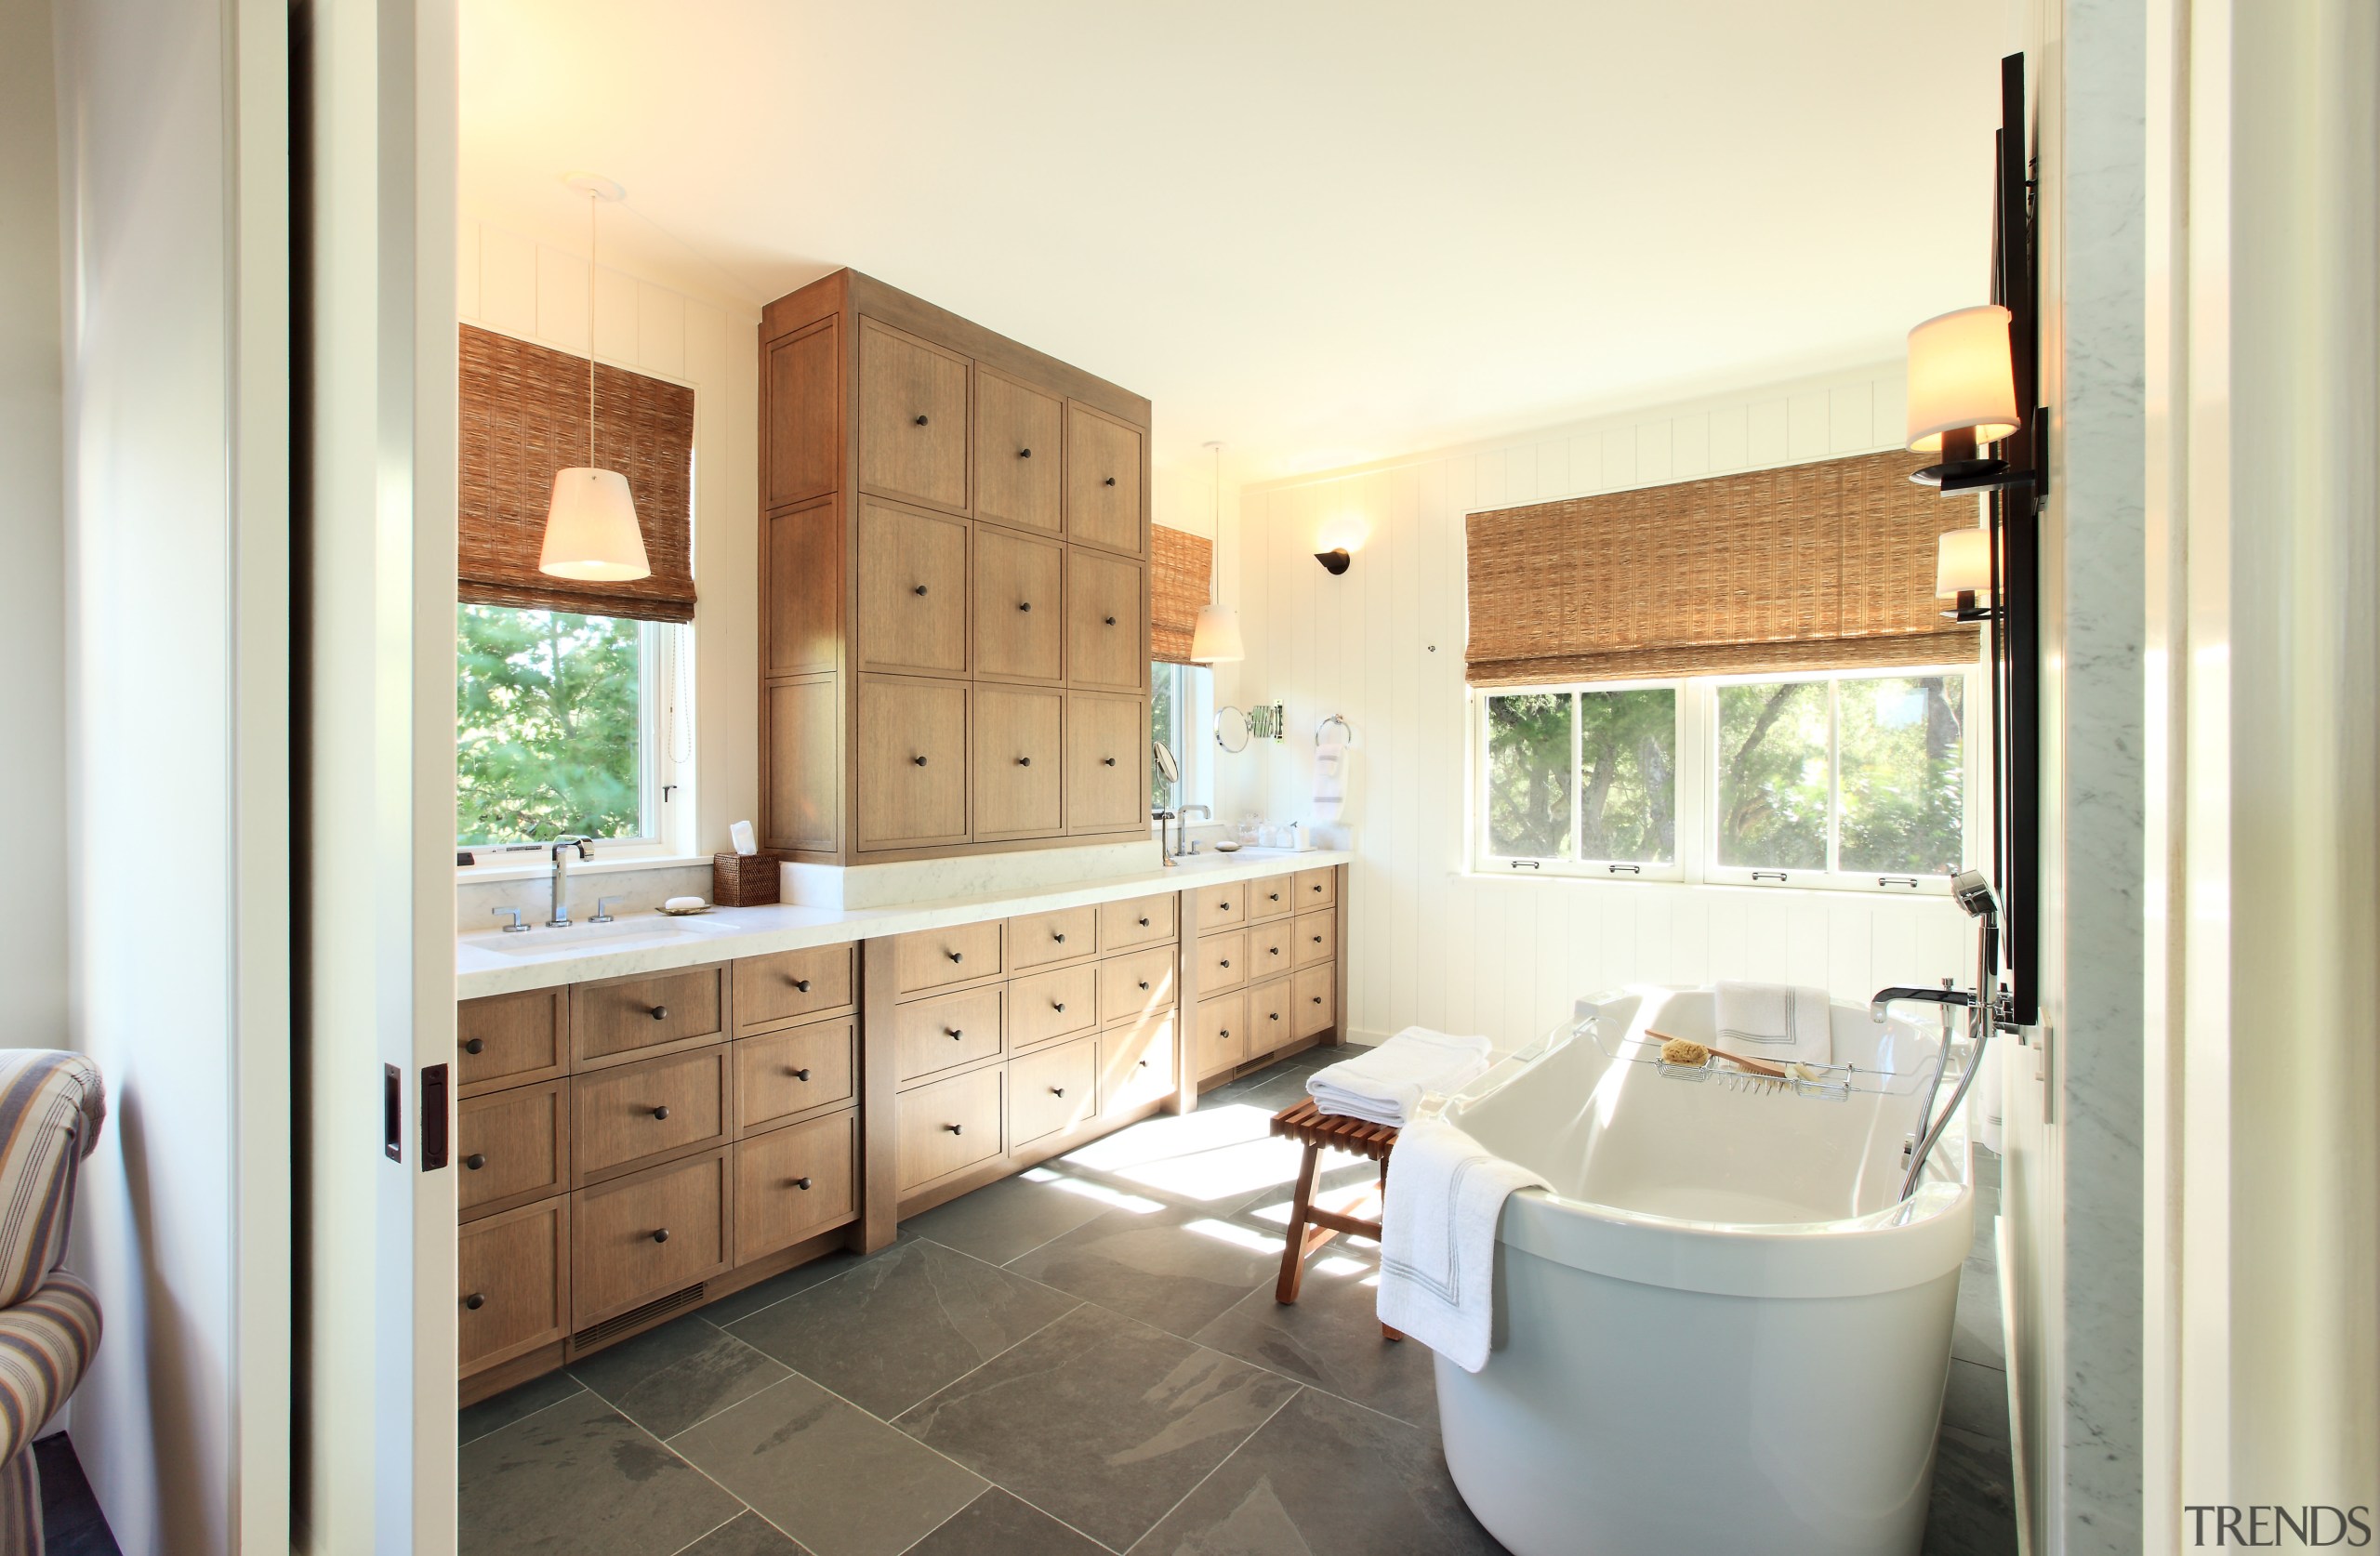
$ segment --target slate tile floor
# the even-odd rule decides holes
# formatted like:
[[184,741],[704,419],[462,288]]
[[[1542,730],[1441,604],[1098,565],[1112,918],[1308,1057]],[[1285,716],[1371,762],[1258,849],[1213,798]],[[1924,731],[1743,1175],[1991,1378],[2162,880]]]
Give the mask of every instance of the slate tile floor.
[[[1311,1260],[1301,1303],[1282,1309],[1270,1297],[1297,1152],[1265,1129],[1325,1057],[1309,1052],[1210,1094],[1193,1115],[1157,1118],[908,1221],[890,1249],[817,1261],[461,1413],[462,1552],[612,1556],[1171,1556],[1223,1550],[1250,1556],[1415,1556],[1500,1551],[1455,1494],[1438,1447],[1431,1357],[1421,1346],[1382,1342],[1371,1310],[1374,1249],[1342,1240]],[[1987,1232],[1962,1293],[1959,1346],[1940,1446],[1927,1556],[2014,1552],[1997,1305]],[[1351,1159],[1329,1175],[1333,1188],[1362,1183],[1373,1169]]]

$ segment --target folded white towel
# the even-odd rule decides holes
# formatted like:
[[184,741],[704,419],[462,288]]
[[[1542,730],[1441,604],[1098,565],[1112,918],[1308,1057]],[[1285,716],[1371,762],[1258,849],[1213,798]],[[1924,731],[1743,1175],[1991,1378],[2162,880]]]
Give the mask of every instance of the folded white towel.
[[1346,780],[1349,753],[1344,742],[1330,740],[1323,743],[1316,750],[1315,760],[1315,785],[1312,798],[1313,819],[1317,822],[1335,822],[1341,819],[1346,794]]
[[1495,1232],[1504,1200],[1517,1189],[1545,1185],[1543,1180],[1525,1167],[1496,1156],[1458,1127],[1434,1118],[1402,1128],[1388,1163],[1377,1310],[1379,1320],[1475,1374],[1485,1365],[1492,1344]]
[[1826,991],[1813,987],[1726,982],[1717,983],[1715,1022],[1720,1045],[1765,1060],[1792,1060],[1818,1064],[1831,1063],[1831,1009]]
[[1309,1078],[1306,1088],[1320,1111],[1400,1127],[1410,1118],[1424,1094],[1454,1091],[1487,1072],[1492,1045],[1486,1036],[1458,1036],[1409,1026],[1379,1046],[1321,1069]]

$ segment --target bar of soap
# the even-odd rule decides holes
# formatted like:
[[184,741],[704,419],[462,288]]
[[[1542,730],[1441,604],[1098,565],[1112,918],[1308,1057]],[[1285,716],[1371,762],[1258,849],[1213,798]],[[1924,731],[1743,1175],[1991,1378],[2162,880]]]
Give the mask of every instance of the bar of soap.
[[697,896],[678,896],[667,900],[663,905],[664,911],[675,913],[694,912],[707,906],[706,900]]

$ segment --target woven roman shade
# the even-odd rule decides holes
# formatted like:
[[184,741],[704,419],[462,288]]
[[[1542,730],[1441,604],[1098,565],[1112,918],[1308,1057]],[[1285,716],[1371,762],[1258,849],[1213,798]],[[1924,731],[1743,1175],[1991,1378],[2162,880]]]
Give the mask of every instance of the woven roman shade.
[[1480,686],[1968,662],[1977,654],[1976,628],[1945,623],[1934,594],[1937,535],[1974,522],[1972,508],[1907,480],[1923,457],[1890,452],[1474,514],[1467,519],[1469,640],[1466,679]]
[[1151,653],[1157,662],[1189,664],[1197,613],[1210,602],[1211,543],[1209,539],[1163,526],[1153,526],[1153,564],[1151,572]]
[[595,450],[602,468],[620,471],[628,483],[652,574],[641,580],[600,583],[550,577],[537,570],[554,472],[588,461],[588,360],[464,324],[460,333],[460,459],[458,591],[460,600],[663,622],[691,622],[696,599],[690,560],[694,390],[604,364],[597,367]]

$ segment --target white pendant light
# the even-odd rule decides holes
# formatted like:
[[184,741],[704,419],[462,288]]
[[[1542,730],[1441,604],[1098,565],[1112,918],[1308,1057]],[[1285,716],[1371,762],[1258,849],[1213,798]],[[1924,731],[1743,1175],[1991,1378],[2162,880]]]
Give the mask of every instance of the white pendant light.
[[1220,442],[1206,444],[1214,455],[1214,540],[1210,583],[1210,600],[1197,617],[1190,658],[1194,663],[1210,664],[1245,660],[1243,637],[1236,611],[1221,602],[1219,583],[1220,566]]
[[588,465],[556,471],[541,547],[539,572],[549,575],[582,581],[625,581],[647,577],[652,574],[626,476],[596,466],[595,442],[594,297],[597,274],[595,263],[597,202],[621,199],[625,193],[615,182],[581,173],[564,180],[589,200],[589,279],[588,322],[589,376]]

